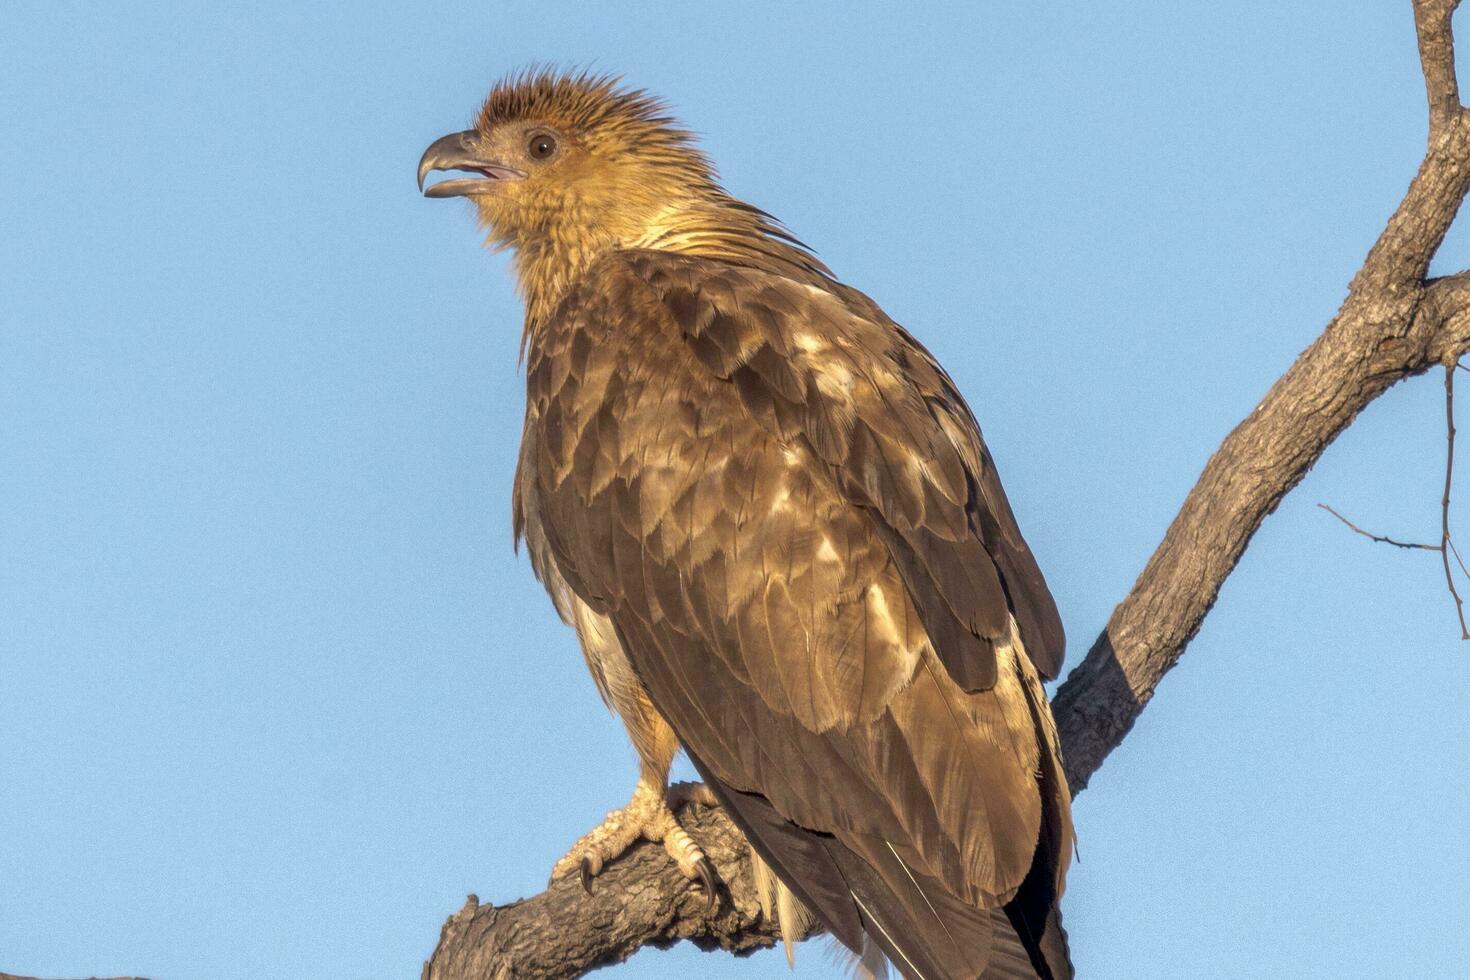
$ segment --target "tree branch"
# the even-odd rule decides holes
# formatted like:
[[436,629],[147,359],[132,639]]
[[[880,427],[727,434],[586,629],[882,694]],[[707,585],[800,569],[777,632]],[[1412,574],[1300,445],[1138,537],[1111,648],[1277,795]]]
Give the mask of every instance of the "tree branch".
[[1461,107],[1454,59],[1452,18],[1460,0],[1419,0],[1413,4],[1418,47],[1425,82],[1431,129],[1443,127]]
[[1059,690],[1053,705],[1065,751],[1068,776],[1075,793],[1081,790],[1109,752],[1119,744],[1196,632],[1259,526],[1359,412],[1394,383],[1443,362],[1453,363],[1470,345],[1470,284],[1465,273],[1427,284],[1423,278],[1470,185],[1470,119],[1457,99],[1450,18],[1458,0],[1415,0],[1415,12],[1421,58],[1431,110],[1427,153],[1405,196],[1350,285],[1348,295],[1335,317],[1215,452],[1145,568],[1084,659]]
[[1454,420],[1454,374],[1458,362],[1448,362],[1444,367],[1446,430],[1447,442],[1444,487],[1441,503],[1442,535],[1439,547],[1447,588],[1454,602],[1463,640],[1470,640],[1470,626],[1467,626],[1463,599],[1456,587],[1450,561],[1452,551],[1463,571],[1465,566],[1454,546],[1451,535],[1450,508],[1453,480],[1456,431]]
[[706,899],[677,869],[661,845],[642,842],[605,867],[585,894],[575,875],[553,882],[544,893],[503,906],[479,905],[474,895],[442,928],[439,944],[422,970],[422,980],[493,980],[578,976],[600,966],[622,961],[644,946],[665,947],[686,938],[704,950],[723,949],[739,954],[772,945],[780,937],[773,923],[761,915],[745,839],[719,807],[690,803],[678,810],[680,822],[718,868],[722,883],[715,913],[708,913]]
[[1383,535],[1372,533],[1358,526],[1332,507],[1324,503],[1317,503],[1318,508],[1323,509],[1337,519],[1355,533],[1367,538],[1371,541],[1390,545],[1401,549],[1412,550],[1424,550],[1438,553],[1442,549],[1438,546],[1419,542],[1405,542]]
[[[1458,99],[1450,19],[1459,0],[1414,0],[1415,22],[1429,108],[1429,144],[1418,173],[1349,288],[1347,298],[1326,328],[1218,448],[1136,582],[1084,659],[1058,691],[1054,706],[1073,792],[1080,792],[1109,752],[1124,738],[1165,673],[1177,662],[1261,523],[1364,407],[1397,381],[1455,361],[1470,348],[1470,272],[1428,282],[1423,278],[1470,185],[1470,119]],[[540,896],[500,908],[468,904],[445,925],[438,948],[425,967],[423,980],[486,980],[499,977],[570,976],[627,957],[642,944],[662,945],[686,937],[700,945],[742,951],[774,941],[774,930],[758,913],[740,836],[712,810],[685,811],[682,818],[731,885],[712,918],[658,848],[644,844],[609,866],[586,897],[572,883],[557,883]]]

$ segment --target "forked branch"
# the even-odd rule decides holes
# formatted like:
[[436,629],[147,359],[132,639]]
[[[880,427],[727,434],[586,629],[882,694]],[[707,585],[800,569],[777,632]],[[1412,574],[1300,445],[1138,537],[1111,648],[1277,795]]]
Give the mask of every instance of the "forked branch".
[[1348,296],[1330,323],[1216,451],[1138,579],[1084,659],[1058,691],[1054,704],[1073,792],[1081,790],[1109,752],[1121,742],[1167,672],[1182,655],[1259,526],[1361,410],[1393,384],[1439,364],[1453,364],[1470,346],[1470,299],[1466,273],[1426,283],[1426,270],[1470,187],[1470,119],[1458,100],[1450,19],[1458,0],[1415,0],[1415,21],[1429,108],[1429,143],[1418,173],[1349,288]]

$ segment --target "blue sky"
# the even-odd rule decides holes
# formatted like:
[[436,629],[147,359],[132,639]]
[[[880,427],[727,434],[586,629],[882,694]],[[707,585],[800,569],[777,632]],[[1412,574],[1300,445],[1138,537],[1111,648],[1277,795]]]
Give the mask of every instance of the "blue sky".
[[[554,858],[633,788],[634,757],[510,538],[509,493],[523,392],[515,356],[521,317],[504,257],[484,253],[466,205],[420,199],[412,171],[426,143],[464,125],[497,76],[533,61],[599,66],[665,95],[706,142],[733,192],[773,212],[936,351],[971,401],[1065,616],[1074,663],[1131,583],[1211,451],[1325,323],[1419,161],[1425,125],[1408,2],[1293,2],[894,5],[443,3],[90,4],[9,0],[0,39],[0,753],[0,970],[43,975],[138,974],[166,980],[411,978],[468,891],[498,902],[539,890]],[[1077,805],[1080,851],[1065,908],[1079,975],[1090,978],[1450,976],[1469,959],[1470,645],[1461,644],[1435,557],[1369,545],[1314,508],[1325,500],[1374,530],[1427,540],[1436,534],[1444,431],[1438,378],[1399,385],[1366,412],[1263,528],[1185,658]],[[639,955],[621,976],[784,976],[779,953],[741,961],[686,949]],[[1454,231],[1435,270],[1470,267],[1470,235]],[[797,977],[836,975],[818,947],[799,953]],[[1470,473],[1455,514],[1470,540]]]

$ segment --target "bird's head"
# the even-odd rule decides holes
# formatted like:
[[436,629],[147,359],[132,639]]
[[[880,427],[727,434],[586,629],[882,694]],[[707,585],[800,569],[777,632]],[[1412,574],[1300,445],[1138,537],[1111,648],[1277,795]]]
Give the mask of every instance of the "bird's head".
[[418,172],[420,188],[433,171],[459,171],[467,173],[429,185],[423,192],[428,197],[467,197],[474,203],[493,243],[522,251],[593,251],[600,247],[637,241],[670,208],[720,192],[711,166],[688,132],[675,125],[663,103],[641,91],[624,88],[614,77],[539,71],[514,75],[494,87],[470,129],[438,139],[423,153]]

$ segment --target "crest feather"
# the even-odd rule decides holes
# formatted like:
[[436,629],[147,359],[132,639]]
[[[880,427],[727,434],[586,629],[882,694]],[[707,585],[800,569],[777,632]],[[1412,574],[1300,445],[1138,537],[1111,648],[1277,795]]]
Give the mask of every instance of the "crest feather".
[[484,133],[507,123],[539,121],[580,137],[590,148],[605,149],[624,147],[650,160],[662,153],[703,170],[712,181],[715,170],[696,145],[695,135],[679,126],[668,103],[644,90],[625,86],[620,75],[582,71],[567,72],[535,66],[506,76],[489,93],[476,119],[476,127]]

